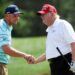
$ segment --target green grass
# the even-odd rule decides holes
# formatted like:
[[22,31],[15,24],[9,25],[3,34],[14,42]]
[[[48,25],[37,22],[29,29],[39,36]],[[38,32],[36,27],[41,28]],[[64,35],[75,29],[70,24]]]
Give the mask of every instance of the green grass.
[[[35,64],[28,64],[26,61],[26,60],[19,58],[11,58],[10,64],[8,66],[9,71],[9,75],[50,75],[49,70],[49,65],[47,61],[41,62],[43,63]],[[45,53],[45,45],[46,37],[33,37],[31,38],[13,38],[12,45],[13,47],[20,51],[28,53],[36,57],[37,57],[43,53],[44,51]]]

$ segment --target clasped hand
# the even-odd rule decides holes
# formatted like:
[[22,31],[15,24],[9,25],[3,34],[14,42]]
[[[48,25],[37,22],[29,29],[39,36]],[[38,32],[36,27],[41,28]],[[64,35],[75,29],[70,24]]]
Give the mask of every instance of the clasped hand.
[[26,59],[28,64],[35,64],[36,61],[34,60],[36,60],[34,56],[27,54],[24,58]]

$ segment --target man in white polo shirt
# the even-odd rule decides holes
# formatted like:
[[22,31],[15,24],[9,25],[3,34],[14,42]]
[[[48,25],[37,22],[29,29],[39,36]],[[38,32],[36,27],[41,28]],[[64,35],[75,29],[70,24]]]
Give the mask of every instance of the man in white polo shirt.
[[[75,64],[74,62],[73,64],[70,69],[70,66],[69,67],[68,63],[71,64],[72,61],[75,61],[75,38],[74,31],[71,24],[68,22],[62,19],[61,20],[57,14],[57,11],[55,7],[49,4],[44,4],[41,11],[37,11],[39,12],[36,14],[40,15],[43,22],[47,27],[48,25],[47,31],[46,29],[47,33],[46,48],[46,53],[43,54],[36,59],[34,63],[38,63],[43,61],[47,59],[49,62],[51,70],[51,75],[74,75],[73,71],[71,71],[73,68]],[[58,49],[59,49],[66,59],[66,61],[60,53],[59,53]]]

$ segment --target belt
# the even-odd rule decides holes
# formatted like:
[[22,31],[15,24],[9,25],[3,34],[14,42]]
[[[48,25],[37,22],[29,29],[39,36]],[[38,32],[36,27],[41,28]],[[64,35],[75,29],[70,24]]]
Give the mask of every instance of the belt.
[[[57,61],[57,60],[62,58],[62,56],[59,56],[54,58],[48,59],[49,62],[53,61],[51,62]],[[73,55],[70,53],[68,53],[63,56],[66,58],[71,57]]]
[[8,64],[4,63],[0,62],[0,65],[6,65]]

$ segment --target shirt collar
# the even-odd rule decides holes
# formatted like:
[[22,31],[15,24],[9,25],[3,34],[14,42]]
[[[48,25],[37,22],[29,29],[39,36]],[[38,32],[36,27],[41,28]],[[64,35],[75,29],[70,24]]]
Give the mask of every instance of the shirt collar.
[[46,33],[47,32],[51,29],[55,27],[59,21],[59,18],[56,18],[53,24],[46,29]]

